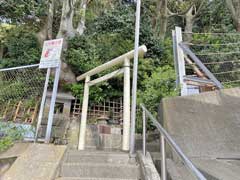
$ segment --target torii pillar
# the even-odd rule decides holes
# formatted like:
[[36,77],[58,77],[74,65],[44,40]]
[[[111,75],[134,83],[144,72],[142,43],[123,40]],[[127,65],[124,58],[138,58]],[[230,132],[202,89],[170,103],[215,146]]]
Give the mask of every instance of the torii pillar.
[[130,138],[130,60],[126,58],[124,61],[124,85],[123,102],[123,134],[122,145],[122,149],[123,151],[127,151],[129,150]]

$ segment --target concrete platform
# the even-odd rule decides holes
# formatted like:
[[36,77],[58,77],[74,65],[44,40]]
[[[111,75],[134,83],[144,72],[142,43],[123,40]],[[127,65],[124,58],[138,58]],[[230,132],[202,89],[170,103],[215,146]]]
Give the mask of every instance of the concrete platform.
[[[163,99],[159,111],[160,120],[169,133],[187,156],[191,159],[198,169],[203,172],[207,179],[214,180],[223,179],[225,180],[240,179],[240,88],[233,88],[219,91],[209,92],[196,95]],[[176,175],[177,179],[192,179],[187,176],[186,171],[183,166],[177,164],[179,161],[173,153],[173,162],[169,162],[168,172]]]
[[66,148],[65,146],[60,146],[41,144],[31,144],[24,153],[19,156],[8,171],[6,173],[3,178],[5,180],[51,180],[55,178],[58,169],[63,156],[65,152]]
[[224,90],[204,93],[197,95],[164,99],[161,105],[161,114],[164,125],[170,134],[176,141],[186,154],[187,156],[197,158],[195,157],[209,158],[240,157],[240,88],[233,88]]
[[240,168],[239,164],[235,164],[236,161],[227,160],[223,160],[203,159],[193,159],[194,164],[204,173],[206,178],[212,180],[232,180],[236,180],[240,179]]
[[3,159],[17,157],[21,155],[21,154],[25,152],[28,147],[29,147],[30,143],[15,143],[12,147],[8,149],[8,150],[1,153],[0,154],[0,159]]

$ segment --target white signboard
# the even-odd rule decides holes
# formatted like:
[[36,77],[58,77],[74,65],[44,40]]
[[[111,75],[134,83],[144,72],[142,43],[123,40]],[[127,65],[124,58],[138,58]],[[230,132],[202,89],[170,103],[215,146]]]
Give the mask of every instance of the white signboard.
[[63,43],[63,39],[56,39],[52,40],[44,41],[44,43],[41,58],[39,68],[47,68],[58,67],[60,63],[61,59],[61,55]]

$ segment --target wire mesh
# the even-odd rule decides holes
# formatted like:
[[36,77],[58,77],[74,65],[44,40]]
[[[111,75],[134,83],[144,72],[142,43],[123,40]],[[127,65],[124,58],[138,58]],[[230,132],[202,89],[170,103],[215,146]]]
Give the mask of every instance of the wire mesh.
[[[185,44],[189,46],[190,48],[195,54],[202,62],[216,77],[225,87],[234,87],[240,85],[240,33],[188,33],[184,32],[183,37]],[[187,69],[187,75],[193,75],[193,70],[188,64]]]
[[0,69],[0,115],[3,119],[7,118],[7,120],[16,120],[19,114],[23,113],[22,118],[26,120],[27,119],[26,115],[26,111],[31,114],[30,112],[32,107],[36,108],[40,101],[42,94],[44,86],[46,73],[46,69],[39,69],[37,65],[29,65],[31,66],[15,67],[17,68]]

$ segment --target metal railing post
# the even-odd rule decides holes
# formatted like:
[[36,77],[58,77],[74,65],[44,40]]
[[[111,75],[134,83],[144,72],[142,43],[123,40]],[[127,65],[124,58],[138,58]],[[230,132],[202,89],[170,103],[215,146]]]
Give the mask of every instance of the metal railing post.
[[143,119],[143,153],[145,157],[146,155],[146,113],[144,109],[142,113]]
[[178,69],[177,74],[178,72],[178,80],[179,84],[181,87],[181,96],[185,96],[188,95],[187,86],[186,82],[184,82],[184,76],[186,76],[186,70],[184,56],[183,50],[181,49],[179,45],[182,41],[182,31],[180,27],[176,27],[175,30],[175,34],[173,43],[177,43],[175,44],[176,52],[176,58],[177,64],[176,64]]
[[165,139],[163,135],[161,133],[161,179],[163,180],[167,180],[167,176],[166,165],[166,154],[165,143]]

